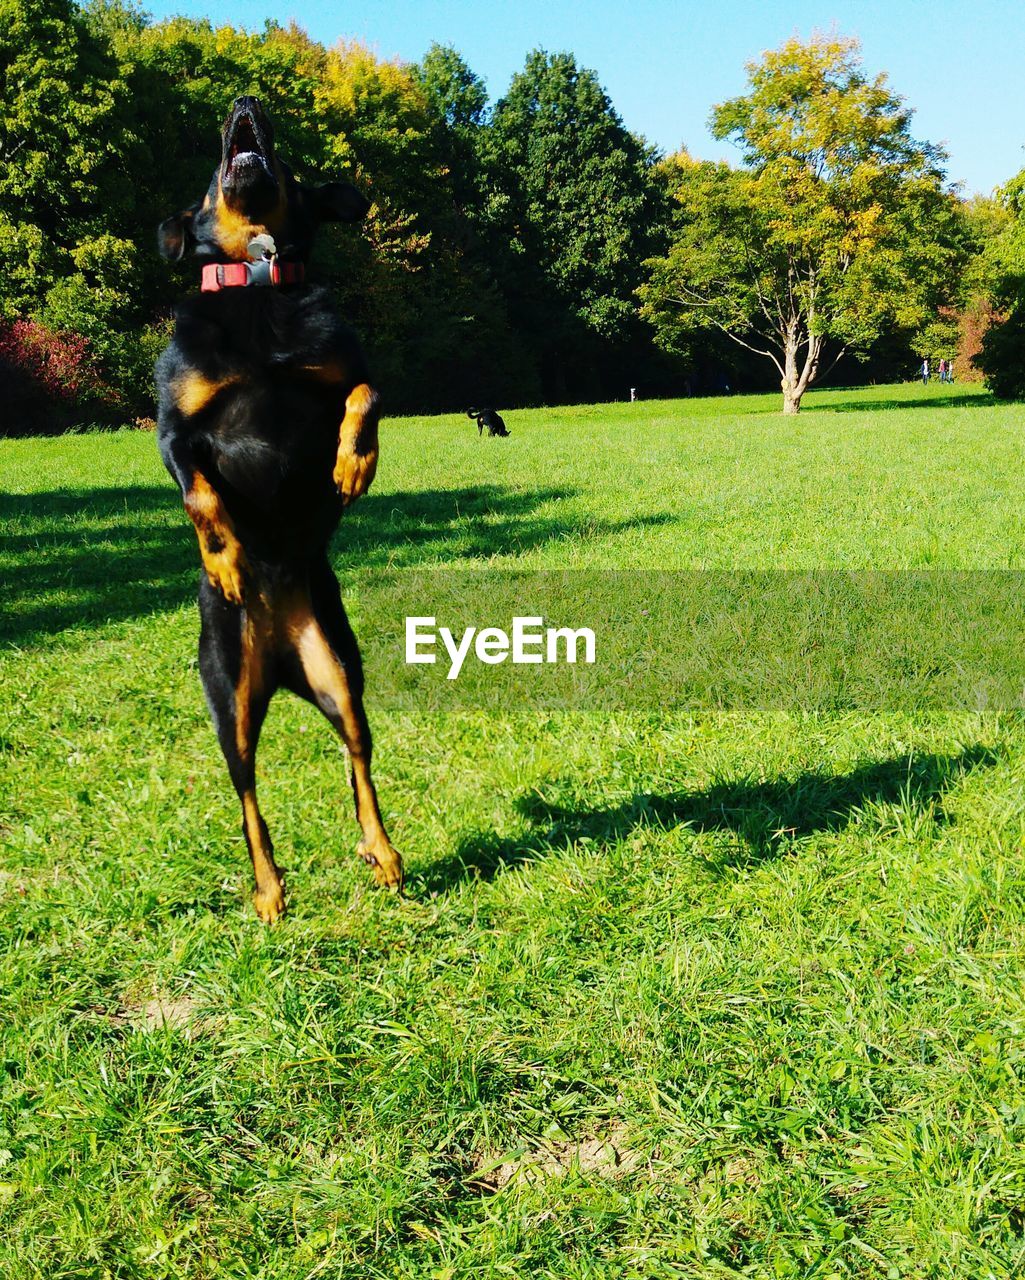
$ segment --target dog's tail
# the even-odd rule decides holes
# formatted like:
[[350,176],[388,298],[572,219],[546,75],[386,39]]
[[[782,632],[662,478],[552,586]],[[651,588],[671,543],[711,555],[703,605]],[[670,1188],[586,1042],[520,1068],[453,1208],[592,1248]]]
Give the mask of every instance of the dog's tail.
[[479,411],[474,408],[469,408],[467,411],[468,418],[472,419],[476,419],[479,415]]

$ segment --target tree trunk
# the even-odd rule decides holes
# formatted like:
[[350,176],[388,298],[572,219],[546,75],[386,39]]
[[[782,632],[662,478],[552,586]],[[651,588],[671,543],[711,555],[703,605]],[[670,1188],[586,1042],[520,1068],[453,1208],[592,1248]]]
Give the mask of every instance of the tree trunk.
[[781,383],[783,398],[783,415],[796,415],[799,411],[804,388],[800,383],[797,366],[798,342],[796,324],[792,322],[786,335],[784,350],[784,371]]
[[806,337],[807,347],[803,368],[798,373],[798,352],[801,344],[796,328],[796,324],[792,324],[786,336],[784,355],[784,374],[781,382],[784,415],[795,415],[799,412],[803,395],[816,378],[824,339],[810,334]]

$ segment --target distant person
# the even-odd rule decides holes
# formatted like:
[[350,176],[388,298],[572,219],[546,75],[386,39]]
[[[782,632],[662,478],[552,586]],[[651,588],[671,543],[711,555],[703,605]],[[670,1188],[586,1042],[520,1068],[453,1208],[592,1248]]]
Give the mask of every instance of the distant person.
[[948,359],[946,362],[946,380],[948,384],[953,384],[954,379],[953,376],[953,360]]
[[938,365],[939,382],[946,383],[947,365],[945,358],[941,358]]
[[929,358],[924,358],[919,372],[923,385],[928,384],[930,376]]

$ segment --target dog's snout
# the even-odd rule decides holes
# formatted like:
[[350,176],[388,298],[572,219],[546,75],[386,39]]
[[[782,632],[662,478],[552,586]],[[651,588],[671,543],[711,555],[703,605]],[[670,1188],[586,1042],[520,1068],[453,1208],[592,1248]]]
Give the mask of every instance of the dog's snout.
[[278,185],[274,170],[273,129],[259,99],[251,94],[236,98],[222,129],[222,161],[220,176],[222,189],[231,189],[237,194],[244,188],[266,188]]

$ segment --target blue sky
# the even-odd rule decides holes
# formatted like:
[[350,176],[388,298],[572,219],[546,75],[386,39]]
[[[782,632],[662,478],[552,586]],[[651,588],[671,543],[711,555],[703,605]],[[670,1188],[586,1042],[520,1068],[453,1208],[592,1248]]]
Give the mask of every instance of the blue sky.
[[595,68],[626,124],[666,151],[685,145],[698,157],[732,158],[707,132],[707,117],[712,104],[743,90],[745,62],[790,36],[832,27],[861,38],[867,70],[889,72],[892,86],[914,107],[916,136],[944,144],[950,153],[949,176],[970,191],[989,191],[1025,166],[1025,9],[1020,0],[978,0],[974,6],[951,0],[829,0],[774,3],[769,0],[597,0],[573,4],[560,0],[437,0],[366,0],[357,6],[283,0],[280,5],[222,0],[142,0],[156,18],[178,13],[259,29],[268,15],[283,23],[293,17],[316,38],[329,44],[341,37],[358,37],[384,56],[416,61],[433,41],[454,45],[487,83],[493,99],[500,96],[530,49],[571,50],[583,65]]

